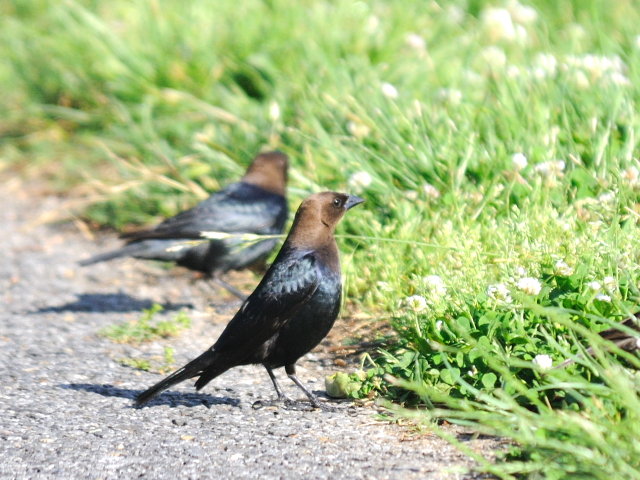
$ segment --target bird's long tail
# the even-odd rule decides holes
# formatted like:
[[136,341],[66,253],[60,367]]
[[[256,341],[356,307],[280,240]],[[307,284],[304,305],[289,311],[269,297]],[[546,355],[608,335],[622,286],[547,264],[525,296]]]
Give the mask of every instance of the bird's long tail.
[[139,406],[147,402],[168,388],[183,381],[201,375],[206,369],[208,377],[214,370],[219,375],[228,369],[228,367],[212,368],[219,361],[219,356],[217,352],[208,349],[207,351],[163,380],[137,396],[135,403]]
[[152,240],[134,241],[118,249],[99,254],[88,259],[77,262],[82,266],[89,265],[122,257],[131,257],[141,259],[145,259],[165,261],[177,261],[194,245],[190,245],[188,240],[177,239],[169,240]]
[[120,249],[114,250],[96,255],[88,259],[82,260],[77,263],[81,266],[85,266],[89,265],[122,257],[129,256],[131,253],[124,248]]
[[123,257],[128,257],[166,260],[172,260],[171,255],[166,253],[167,248],[172,246],[165,241],[152,241],[144,241],[128,243],[120,248],[96,255],[86,260],[78,261],[79,265],[84,266]]

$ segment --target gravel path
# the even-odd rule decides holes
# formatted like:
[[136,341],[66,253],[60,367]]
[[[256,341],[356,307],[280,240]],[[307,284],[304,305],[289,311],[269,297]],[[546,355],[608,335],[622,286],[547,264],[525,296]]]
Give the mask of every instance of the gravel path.
[[[215,478],[414,479],[443,479],[472,478],[458,473],[473,463],[449,444],[431,435],[412,438],[409,430],[378,421],[375,409],[338,404],[343,410],[334,413],[251,407],[259,399],[271,399],[275,396],[266,372],[260,367],[235,368],[213,381],[198,395],[188,381],[141,409],[132,408],[132,397],[160,379],[160,375],[124,366],[117,360],[127,357],[142,357],[160,364],[165,346],[173,346],[177,365],[186,362],[208,347],[217,337],[239,304],[183,270],[166,270],[154,264],[130,260],[79,268],[74,261],[119,244],[112,235],[92,242],[71,223],[31,228],[23,227],[43,212],[59,207],[59,199],[28,194],[18,180],[5,181],[0,194],[0,250],[4,256],[0,266],[0,478]],[[192,320],[192,327],[177,338],[135,346],[115,344],[97,334],[103,327],[138,318],[154,301],[167,307],[162,315],[170,319],[182,308]],[[323,352],[310,354],[300,361],[299,377],[320,394],[324,391],[324,375],[336,370],[331,357]],[[491,451],[497,447],[495,439],[469,441],[475,450]],[[280,370],[281,383],[290,395],[299,397],[299,392]],[[256,282],[250,275],[238,275],[237,281]]]

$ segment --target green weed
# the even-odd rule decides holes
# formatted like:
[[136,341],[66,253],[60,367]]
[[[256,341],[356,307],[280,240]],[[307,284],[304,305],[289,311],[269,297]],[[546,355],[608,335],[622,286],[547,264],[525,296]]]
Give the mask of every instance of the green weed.
[[174,352],[173,348],[165,346],[164,349],[164,358],[162,364],[154,366],[150,360],[139,358],[125,357],[118,360],[120,364],[144,371],[154,371],[163,374],[173,369],[175,361]]
[[164,310],[160,305],[154,304],[150,309],[144,310],[144,313],[140,319],[127,322],[120,325],[113,325],[101,330],[100,334],[118,343],[125,343],[136,344],[149,341],[176,336],[183,330],[190,327],[191,321],[184,312],[179,312],[173,319],[154,321],[154,315]]

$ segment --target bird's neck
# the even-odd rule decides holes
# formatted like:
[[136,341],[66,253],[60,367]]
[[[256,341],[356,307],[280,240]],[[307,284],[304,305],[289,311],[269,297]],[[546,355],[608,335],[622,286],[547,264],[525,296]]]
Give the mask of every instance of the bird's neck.
[[241,181],[248,184],[258,187],[268,192],[278,195],[284,196],[286,191],[286,178],[282,172],[265,169],[261,169],[259,170],[250,170],[242,177]]
[[338,247],[333,234],[333,229],[306,229],[299,225],[294,225],[286,242],[286,247],[301,252],[312,252],[332,271],[340,274],[340,264]]

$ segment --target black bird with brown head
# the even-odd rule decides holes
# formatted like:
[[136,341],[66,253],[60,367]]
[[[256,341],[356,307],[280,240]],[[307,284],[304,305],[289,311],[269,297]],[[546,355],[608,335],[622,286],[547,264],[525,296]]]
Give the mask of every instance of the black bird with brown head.
[[95,256],[78,263],[86,265],[122,257],[128,257],[173,262],[189,269],[202,272],[244,300],[246,296],[222,280],[221,276],[231,270],[241,270],[264,261],[277,244],[277,239],[266,239],[243,248],[241,239],[237,237],[217,239],[192,247],[184,248],[184,239],[199,239],[202,231],[212,231],[231,234],[245,234],[276,235],[282,233],[288,216],[286,193],[288,159],[285,154],[278,151],[259,154],[254,160],[241,180],[212,195],[191,209],[170,218],[153,228],[121,235],[128,243],[120,249]]
[[295,366],[297,360],[319,344],[332,328],[340,309],[342,284],[339,254],[334,235],[335,227],[347,210],[363,202],[362,198],[334,192],[325,192],[312,195],[303,201],[296,214],[292,228],[275,260],[256,289],[247,299],[211,348],[194,360],[137,397],[136,404],[141,405],[173,385],[193,377],[199,377],[195,384],[197,390],[227,370],[239,365],[262,364],[267,370],[280,400],[286,400],[272,370],[284,366],[287,374],[305,393],[315,407],[323,408],[317,397],[300,382],[296,375]]

